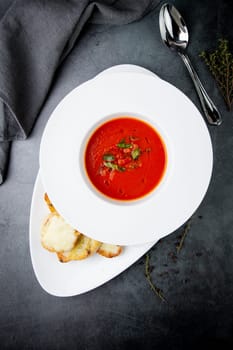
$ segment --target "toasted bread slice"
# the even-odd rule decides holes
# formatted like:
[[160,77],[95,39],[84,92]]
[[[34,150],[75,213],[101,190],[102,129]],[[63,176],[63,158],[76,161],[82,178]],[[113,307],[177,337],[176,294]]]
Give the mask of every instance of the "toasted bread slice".
[[52,252],[63,252],[69,250],[73,248],[77,240],[80,233],[74,229],[68,224],[67,224],[63,218],[55,213],[50,213],[45,219],[42,225],[41,230],[41,243],[44,248]]
[[80,260],[84,259],[93,254],[97,251],[101,244],[101,242],[92,239],[82,234],[81,233],[75,245],[71,250],[57,254],[58,257],[61,262],[68,262],[74,260]]
[[97,251],[97,253],[105,257],[110,258],[115,257],[121,254],[122,250],[122,247],[118,245],[114,245],[105,243],[102,243]]
[[89,255],[91,255],[97,252],[97,251],[100,247],[102,243],[102,242],[97,241],[93,239],[90,239],[89,248]]
[[50,200],[47,193],[44,194],[44,199],[51,213],[57,213],[58,215],[57,211]]

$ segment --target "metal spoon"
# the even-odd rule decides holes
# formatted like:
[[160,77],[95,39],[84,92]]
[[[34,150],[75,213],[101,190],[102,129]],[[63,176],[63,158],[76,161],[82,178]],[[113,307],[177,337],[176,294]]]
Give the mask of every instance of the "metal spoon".
[[177,52],[184,62],[192,79],[198,95],[205,115],[208,121],[212,125],[220,125],[222,121],[220,114],[204,88],[185,51],[188,45],[189,37],[188,30],[186,25],[183,19],[180,14],[174,6],[166,3],[162,6],[160,11],[159,20],[161,36],[165,44],[171,49]]

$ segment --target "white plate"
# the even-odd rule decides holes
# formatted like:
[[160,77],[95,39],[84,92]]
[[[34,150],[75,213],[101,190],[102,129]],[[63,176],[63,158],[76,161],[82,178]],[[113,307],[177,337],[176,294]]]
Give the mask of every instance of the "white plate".
[[[75,89],[64,98],[52,114],[47,124],[42,138],[40,150],[40,164],[42,180],[46,191],[57,209],[70,225],[89,236],[101,241],[124,245],[139,244],[155,241],[177,229],[190,217],[200,204],[207,190],[211,176],[213,160],[212,147],[208,130],[202,116],[194,105],[185,95],[172,85],[162,80],[146,74],[124,72],[124,73],[100,75],[96,78]],[[168,168],[164,182],[149,196],[132,204],[121,205],[117,202],[107,200],[96,193],[86,180],[82,170],[83,150],[88,135],[99,122],[107,117],[117,114],[139,116],[149,121],[162,135],[166,143],[168,154]]]

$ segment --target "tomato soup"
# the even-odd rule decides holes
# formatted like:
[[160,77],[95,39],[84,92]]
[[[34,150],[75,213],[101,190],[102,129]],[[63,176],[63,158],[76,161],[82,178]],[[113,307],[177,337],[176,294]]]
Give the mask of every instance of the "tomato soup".
[[85,152],[85,165],[87,174],[91,182],[98,191],[112,199],[126,201],[140,199],[156,188],[160,182],[164,174],[167,162],[165,145],[158,132],[147,123],[136,118],[122,116],[108,121],[99,126],[93,133],[88,141]]

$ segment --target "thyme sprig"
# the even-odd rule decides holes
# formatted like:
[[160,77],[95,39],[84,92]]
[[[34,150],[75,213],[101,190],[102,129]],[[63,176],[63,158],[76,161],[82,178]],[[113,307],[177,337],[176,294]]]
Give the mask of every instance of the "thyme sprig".
[[167,301],[164,296],[162,290],[155,285],[152,280],[151,271],[150,258],[150,254],[148,253],[146,254],[145,265],[145,275],[148,282],[150,286],[150,287],[155,294],[164,302],[166,302]]
[[228,40],[224,39],[218,39],[218,46],[215,51],[211,52],[201,51],[200,56],[204,61],[215,79],[224,99],[229,110],[230,111],[232,107],[233,103],[233,56],[229,49],[229,45]]
[[185,239],[187,235],[190,230],[191,226],[192,218],[190,218],[185,225],[181,235],[180,241],[179,242],[176,246],[177,253],[181,253],[180,252],[183,247],[185,240]]

